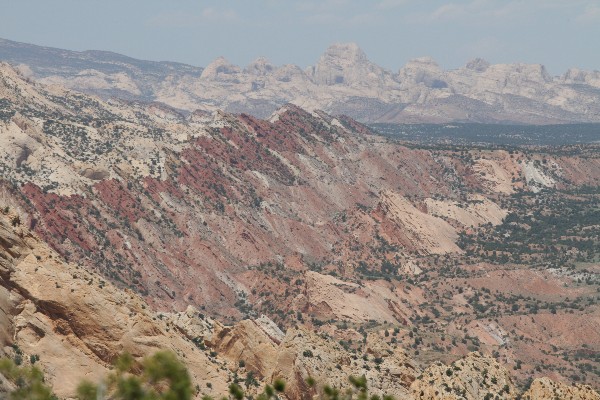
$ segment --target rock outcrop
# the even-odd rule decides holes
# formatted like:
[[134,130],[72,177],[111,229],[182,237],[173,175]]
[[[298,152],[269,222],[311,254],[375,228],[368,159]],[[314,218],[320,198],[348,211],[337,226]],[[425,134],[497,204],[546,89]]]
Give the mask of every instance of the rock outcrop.
[[399,399],[406,399],[410,398],[408,387],[418,373],[418,369],[410,359],[399,349],[393,349],[381,342],[380,338],[371,335],[367,339],[367,352],[363,355],[350,353],[340,345],[332,340],[304,329],[288,330],[284,340],[280,346],[274,366],[273,377],[283,379],[288,382],[287,394],[292,398],[310,399],[319,388],[311,388],[306,381],[310,376],[317,382],[326,382],[335,387],[346,389],[350,387],[348,377],[352,375],[357,376],[365,375],[371,391],[375,394],[390,394]]
[[59,255],[13,219],[0,214],[0,342],[6,354],[12,354],[12,348],[19,349],[26,361],[33,355],[40,357],[36,364],[42,368],[49,383],[60,397],[72,396],[78,383],[83,379],[98,380],[102,378],[118,355],[126,351],[137,358],[152,354],[160,349],[169,349],[177,354],[188,367],[195,381],[213,383],[213,393],[225,393],[227,384],[228,374],[192,343],[179,335],[167,323],[156,316],[138,296],[129,291],[121,291],[97,275],[79,266],[65,263],[61,259]]
[[589,386],[585,385],[579,385],[571,386],[558,382],[553,381],[548,378],[539,378],[533,381],[529,389],[520,397],[524,400],[548,400],[552,399],[571,400],[596,400],[600,399],[600,395]]
[[417,251],[427,254],[441,254],[461,251],[456,244],[457,232],[449,223],[442,219],[417,209],[413,204],[401,195],[390,191],[381,193],[381,199],[378,205],[378,210],[385,219],[383,223],[390,226],[389,232],[391,237],[395,240],[407,246],[413,245]]
[[455,400],[462,399],[469,400],[492,399],[515,399],[517,391],[506,369],[489,357],[485,357],[478,353],[470,353],[467,357],[456,361],[450,365],[439,364],[430,366],[423,373],[410,387],[416,399],[433,399]]

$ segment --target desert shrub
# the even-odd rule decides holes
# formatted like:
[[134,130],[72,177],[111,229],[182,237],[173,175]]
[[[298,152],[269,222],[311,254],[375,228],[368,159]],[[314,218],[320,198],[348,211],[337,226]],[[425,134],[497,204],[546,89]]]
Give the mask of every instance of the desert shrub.
[[[77,398],[81,400],[189,400],[200,391],[200,385],[193,386],[187,369],[172,352],[161,351],[138,362],[130,354],[124,354],[118,357],[114,365],[114,371],[98,384],[83,380],[78,387]],[[0,372],[17,387],[8,395],[10,400],[58,400],[49,387],[45,384],[42,372],[35,366],[22,367],[17,365],[11,359],[0,359]],[[365,400],[370,399],[393,400],[392,396],[369,395],[366,376],[355,377],[350,375],[349,380],[351,387],[343,391],[327,384],[318,389],[315,379],[308,377],[306,383],[314,398],[322,400]],[[280,400],[286,389],[286,383],[280,379],[276,379],[270,384],[266,384],[262,392],[255,397],[256,400]],[[237,400],[252,399],[253,397],[246,394],[241,386],[234,382],[228,386],[228,396],[222,399]],[[211,396],[205,395],[202,400],[214,400]],[[206,387],[212,388],[212,384],[207,382]],[[250,386],[246,381],[246,387]],[[250,379],[254,380],[252,374]],[[258,385],[257,381],[252,383]]]
[[52,392],[51,388],[45,384],[43,374],[39,368],[32,366],[20,366],[10,359],[5,358],[0,360],[0,373],[17,387],[8,395],[10,400],[54,400],[58,398]]
[[[130,354],[122,354],[115,363],[115,371],[108,376],[105,381],[98,384],[83,381],[78,388],[78,399],[83,400],[95,400],[101,398],[105,398],[117,400],[187,400],[192,398],[193,391],[190,377],[186,368],[173,353],[166,351],[160,351],[151,356],[146,358],[139,365]],[[133,373],[135,371],[142,371],[139,375]]]

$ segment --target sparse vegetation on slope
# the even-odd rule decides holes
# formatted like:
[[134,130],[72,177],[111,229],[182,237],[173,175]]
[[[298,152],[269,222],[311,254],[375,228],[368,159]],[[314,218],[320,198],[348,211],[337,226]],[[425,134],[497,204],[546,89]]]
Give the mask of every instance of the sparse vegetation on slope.
[[[202,393],[224,392],[230,379],[250,393],[258,382],[269,381],[277,369],[288,384],[288,394],[304,393],[305,374],[341,387],[349,375],[366,375],[372,391],[405,396],[413,379],[437,360],[448,365],[476,350],[491,355],[507,368],[516,385],[524,389],[532,378],[547,376],[573,383],[598,384],[600,339],[598,321],[597,188],[600,183],[600,159],[594,146],[574,145],[551,148],[491,148],[450,145],[407,145],[374,134],[355,121],[286,105],[270,121],[224,113],[184,115],[162,105],[99,100],[88,96],[32,83],[4,65],[0,93],[10,117],[0,123],[0,203],[10,205],[2,228],[18,248],[8,246],[2,274],[8,290],[0,294],[8,315],[2,336],[19,343],[25,361],[37,353],[39,366],[54,365],[47,373],[51,381],[68,370],[52,348],[77,359],[82,374],[106,370],[120,351],[136,348],[139,358],[169,343],[180,356],[192,354],[187,365],[194,378],[211,375]],[[60,390],[70,391],[77,382],[64,381]],[[96,307],[80,300],[94,297]]]

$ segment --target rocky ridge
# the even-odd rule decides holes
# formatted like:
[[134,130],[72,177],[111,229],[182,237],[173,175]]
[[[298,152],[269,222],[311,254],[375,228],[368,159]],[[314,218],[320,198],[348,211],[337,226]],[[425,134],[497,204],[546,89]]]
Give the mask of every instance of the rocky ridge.
[[[345,374],[362,365],[370,377],[378,367],[387,374],[372,376],[374,385],[406,396],[409,378],[438,358],[448,365],[477,347],[512,367],[511,374],[518,379],[547,374],[564,381],[586,362],[567,362],[564,358],[593,354],[600,342],[595,302],[562,305],[564,299],[594,298],[593,261],[581,273],[557,264],[554,270],[526,265],[475,262],[460,243],[470,236],[503,226],[508,215],[514,222],[515,199],[532,197],[530,207],[550,201],[549,194],[565,192],[571,199],[598,185],[600,163],[594,148],[562,149],[552,152],[526,150],[414,148],[378,136],[348,117],[306,111],[288,103],[267,120],[222,112],[185,114],[160,104],[102,100],[68,90],[34,83],[7,65],[2,66],[0,85],[0,167],[3,172],[0,199],[19,213],[21,221],[67,260],[121,289],[129,288],[149,303],[147,309],[162,310],[156,317],[192,345],[216,352],[219,360],[235,373],[241,359],[256,375],[269,379],[278,370],[298,393],[304,390],[301,371],[319,376],[330,376],[344,384]],[[415,372],[389,375],[382,367],[386,357],[368,355],[375,337],[400,360],[408,353]],[[499,310],[522,293],[544,301],[553,300],[531,318],[518,309]],[[536,371],[538,365],[557,365],[558,371]],[[324,364],[314,355],[317,348],[324,358],[337,364]],[[588,256],[570,248],[564,255]],[[574,332],[566,330],[571,324],[586,327]],[[526,356],[523,368],[515,359]],[[532,306],[517,298],[519,307]]]
[[[171,314],[153,313],[139,297],[127,290],[123,291],[77,265],[67,264],[33,234],[24,228],[15,214],[0,214],[0,319],[2,323],[0,334],[1,353],[14,357],[19,356],[24,363],[34,362],[42,368],[55,393],[64,399],[72,396],[77,383],[84,379],[99,379],[107,373],[110,363],[119,353],[126,351],[139,358],[165,348],[174,351],[187,366],[195,383],[198,398],[207,393],[218,394],[226,392],[227,382],[246,376],[243,384],[250,394],[255,392],[261,383],[283,378],[288,384],[286,397],[292,399],[310,399],[316,392],[304,382],[309,377],[342,388],[347,387],[347,376],[364,374],[373,392],[393,394],[399,399],[485,399],[488,393],[509,399],[514,398],[516,390],[507,371],[492,359],[473,353],[449,366],[437,364],[421,372],[407,354],[398,348],[391,348],[379,334],[371,334],[366,338],[365,355],[360,359],[326,336],[314,333],[303,327],[288,330],[285,334],[264,317],[258,320],[244,320],[232,326],[226,326],[202,314],[191,306],[184,312]],[[576,400],[597,399],[599,395],[588,386],[577,385],[572,387],[543,378],[535,380],[523,398],[544,400],[559,397]],[[13,386],[0,375],[0,394]]]
[[77,90],[109,97],[161,102],[177,109],[191,112],[195,110],[241,112],[264,118],[289,101],[306,109],[319,109],[336,114],[343,113],[365,122],[440,122],[459,121],[501,123],[513,122],[535,124],[575,122],[599,122],[600,72],[571,69],[561,76],[550,76],[541,64],[493,64],[481,59],[470,60],[463,68],[445,71],[432,58],[424,57],[412,60],[396,72],[387,70],[371,62],[355,43],[335,44],[327,49],[315,65],[304,69],[293,65],[275,66],[262,56],[245,67],[234,66],[221,56],[202,69],[175,63],[158,63],[137,60],[107,52],[74,52],[0,40],[0,59],[19,67],[27,75],[47,84],[57,84]]
[[[4,99],[0,157],[5,180],[4,195],[30,214],[27,218],[33,229],[62,254],[100,269],[108,276],[148,294],[159,304],[203,304],[210,299],[214,308],[230,314],[227,306],[248,298],[257,276],[251,271],[273,260],[292,263],[305,258],[318,260],[328,254],[353,269],[351,260],[373,258],[365,245],[381,239],[401,249],[395,256],[407,260],[410,252],[429,254],[461,253],[456,244],[458,230],[466,226],[467,216],[475,221],[498,224],[506,212],[496,204],[496,193],[527,186],[532,190],[566,184],[575,179],[579,184],[595,182],[600,166],[596,158],[588,158],[576,169],[566,164],[560,173],[537,162],[508,158],[505,152],[480,153],[473,165],[447,154],[408,149],[368,134],[368,130],[344,117],[335,118],[321,112],[309,113],[288,103],[269,121],[220,112],[187,117],[157,104],[106,102],[55,87],[32,84],[7,65],[3,65],[0,93]],[[451,201],[462,201],[465,189],[483,191],[485,196],[469,201],[474,205],[484,202],[497,216],[479,213],[475,208],[460,209],[461,218],[444,209],[451,205],[434,202],[433,196],[444,195]],[[343,231],[336,226],[342,215],[345,219]],[[496,186],[510,177],[507,188]],[[293,209],[281,206],[284,198]],[[484,172],[478,165],[493,166]]]
[[228,374],[218,368],[218,364],[170,328],[166,322],[156,316],[139,297],[130,291],[118,289],[98,275],[89,272],[80,266],[63,262],[58,254],[52,250],[35,235],[22,227],[17,215],[0,216],[0,318],[2,325],[0,340],[4,353],[14,355],[17,350],[28,360],[33,355],[38,356],[37,364],[43,369],[56,394],[64,398],[73,395],[77,384],[83,379],[97,380],[104,376],[117,356],[123,352],[128,352],[137,357],[142,357],[163,349],[171,350],[184,360],[195,380],[212,382],[216,393],[226,392]]

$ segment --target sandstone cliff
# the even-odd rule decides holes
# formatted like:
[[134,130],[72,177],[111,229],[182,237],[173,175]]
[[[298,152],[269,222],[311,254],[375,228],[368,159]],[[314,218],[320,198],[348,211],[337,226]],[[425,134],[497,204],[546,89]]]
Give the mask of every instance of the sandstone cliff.
[[19,224],[16,219],[0,215],[0,319],[2,326],[0,333],[0,342],[6,353],[11,354],[16,347],[23,352],[25,361],[34,355],[39,356],[37,363],[44,371],[49,383],[60,397],[67,397],[73,394],[78,383],[83,379],[98,380],[104,376],[117,356],[123,352],[128,352],[137,358],[151,354],[161,349],[170,349],[183,359],[196,382],[212,382],[214,393],[225,393],[228,373],[221,370],[217,362],[213,361],[190,341],[186,340],[164,321],[157,317],[138,296],[129,291],[119,290],[93,272],[89,272],[79,266],[65,263],[61,260],[60,256]]

